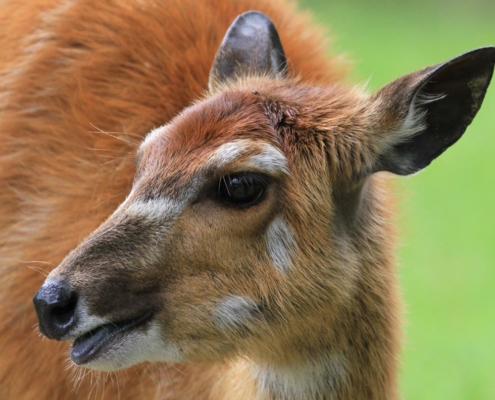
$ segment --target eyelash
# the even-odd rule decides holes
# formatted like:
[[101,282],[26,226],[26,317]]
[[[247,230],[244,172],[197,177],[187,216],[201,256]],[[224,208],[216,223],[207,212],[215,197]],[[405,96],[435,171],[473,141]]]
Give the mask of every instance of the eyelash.
[[232,206],[239,208],[245,208],[253,206],[259,203],[263,200],[267,188],[269,183],[265,176],[255,173],[242,172],[242,173],[227,174],[219,179],[217,194],[219,200]]

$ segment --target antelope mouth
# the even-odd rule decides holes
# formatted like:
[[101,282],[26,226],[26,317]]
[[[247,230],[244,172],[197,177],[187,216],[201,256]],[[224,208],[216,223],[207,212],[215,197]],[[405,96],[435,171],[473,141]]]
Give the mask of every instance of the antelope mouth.
[[114,344],[118,345],[116,342],[125,340],[125,336],[130,332],[148,323],[153,318],[153,312],[150,311],[134,319],[101,325],[85,333],[74,340],[70,353],[71,359],[78,365],[86,364],[95,359],[105,350]]

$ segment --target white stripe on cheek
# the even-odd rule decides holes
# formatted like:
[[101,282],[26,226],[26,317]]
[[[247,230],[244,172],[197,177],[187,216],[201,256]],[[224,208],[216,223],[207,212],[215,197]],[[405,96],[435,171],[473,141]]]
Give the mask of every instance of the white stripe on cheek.
[[251,320],[258,312],[258,308],[256,302],[249,298],[242,296],[236,295],[227,297],[220,302],[214,313],[214,317],[216,321],[222,329],[233,329],[241,327]]
[[296,247],[296,243],[290,226],[280,217],[276,217],[271,223],[266,232],[266,244],[269,256],[272,262],[279,271],[286,274],[292,266],[292,255]]

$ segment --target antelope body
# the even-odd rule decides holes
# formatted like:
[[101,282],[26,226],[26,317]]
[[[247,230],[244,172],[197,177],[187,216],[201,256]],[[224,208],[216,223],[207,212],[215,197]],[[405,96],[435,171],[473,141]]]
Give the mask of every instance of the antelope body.
[[[422,169],[460,138],[480,107],[491,78],[495,59],[495,48],[482,48],[400,78],[373,94],[341,84],[343,69],[338,58],[326,58],[321,38],[291,6],[271,1],[204,2],[130,1],[5,3],[0,19],[16,10],[20,26],[32,30],[25,38],[9,23],[2,28],[7,50],[2,59],[0,176],[7,190],[0,194],[4,229],[0,234],[3,264],[0,274],[2,314],[1,337],[6,346],[0,365],[0,398],[47,399],[86,398],[92,393],[120,399],[396,399],[400,330],[400,310],[393,256],[392,202],[387,193],[387,172],[406,176]],[[41,333],[54,340],[72,340],[71,362],[95,370],[112,371],[133,367],[102,385],[84,379],[75,393],[64,369],[67,347],[59,342],[36,340],[31,329],[35,317],[26,300],[33,295]],[[18,260],[47,260],[57,265],[46,279],[20,266]]]

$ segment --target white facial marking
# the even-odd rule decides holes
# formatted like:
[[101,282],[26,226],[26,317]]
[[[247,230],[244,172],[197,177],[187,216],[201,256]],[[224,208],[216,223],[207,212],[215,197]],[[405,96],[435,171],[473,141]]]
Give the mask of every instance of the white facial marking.
[[218,168],[222,167],[232,162],[240,156],[253,142],[250,140],[241,139],[223,144],[216,149],[215,152],[210,155],[207,161],[207,164],[214,164]]
[[214,313],[215,320],[222,329],[231,330],[240,327],[248,322],[258,311],[257,303],[253,300],[243,296],[235,295],[227,297],[220,302]]
[[[163,248],[159,245],[173,224],[187,205],[188,199],[185,199],[181,202],[167,198],[158,198],[147,200],[136,200],[132,199],[133,193],[131,192],[127,199],[121,204],[110,218],[127,218],[144,219],[146,222],[148,235],[152,234],[155,239],[148,242],[149,245],[146,251],[142,253],[139,260],[134,260],[136,266],[152,265],[154,263],[159,261],[163,255]],[[109,229],[119,229],[120,225],[118,223]]]
[[158,198],[146,201],[138,200],[131,203],[129,205],[125,211],[126,215],[145,218],[151,222],[156,222],[173,219],[181,213],[185,206],[185,204],[168,198]]
[[76,314],[78,317],[79,322],[76,327],[73,331],[69,332],[71,338],[76,338],[94,329],[99,326],[109,323],[110,321],[104,318],[99,317],[88,314],[88,308],[83,298],[79,298],[76,308]]
[[[149,325],[129,332],[116,339],[108,348],[103,349],[102,353],[98,355],[96,359],[84,365],[89,368],[105,371],[115,370],[128,367],[145,361],[154,362],[184,362],[181,352],[180,347],[163,339],[157,322],[152,321]],[[95,316],[88,313],[88,308],[84,300],[80,298],[77,305],[76,311],[79,321],[76,328],[68,333],[62,340],[70,340],[75,339],[98,327],[110,323],[108,319]]]
[[279,271],[286,274],[292,266],[292,255],[296,247],[296,243],[290,226],[280,217],[276,217],[271,223],[266,232],[266,244],[269,256],[272,262]]
[[259,142],[247,139],[241,139],[226,143],[218,147],[210,156],[207,161],[207,165],[212,165],[218,169],[233,162],[240,157],[249,152],[254,154],[249,157],[246,162],[246,167],[251,167],[265,171],[271,174],[289,174],[286,157],[275,147],[267,143]]
[[247,165],[254,167],[258,169],[264,170],[272,174],[288,174],[289,172],[286,157],[277,149],[269,144],[263,143],[261,152],[250,157],[247,162]]
[[[289,400],[310,399],[322,398],[322,396],[336,392],[340,384],[345,380],[346,374],[346,361],[345,357],[337,355],[333,355],[328,357],[324,357],[314,360],[313,359],[296,366],[292,365],[286,367],[256,366],[253,372],[258,383],[258,396],[263,399],[270,395]],[[334,399],[333,396],[328,399]]]
[[159,325],[154,321],[144,330],[138,329],[130,332],[118,339],[95,360],[84,366],[94,369],[106,371],[121,369],[143,362],[173,362],[177,363],[184,362],[180,348],[174,344],[168,342],[162,338]]

